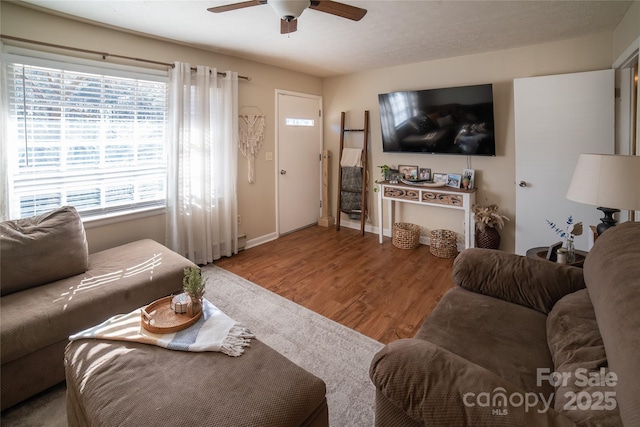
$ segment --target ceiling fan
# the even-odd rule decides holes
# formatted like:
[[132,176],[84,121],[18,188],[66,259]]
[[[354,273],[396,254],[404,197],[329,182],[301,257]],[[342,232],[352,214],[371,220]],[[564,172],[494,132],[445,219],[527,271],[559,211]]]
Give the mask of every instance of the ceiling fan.
[[327,0],[250,0],[247,1],[208,8],[208,11],[218,13],[230,11],[243,8],[267,4],[272,7],[281,20],[281,34],[287,34],[297,31],[297,20],[304,10],[308,8],[356,21],[358,21],[366,15],[367,10],[335,1]]

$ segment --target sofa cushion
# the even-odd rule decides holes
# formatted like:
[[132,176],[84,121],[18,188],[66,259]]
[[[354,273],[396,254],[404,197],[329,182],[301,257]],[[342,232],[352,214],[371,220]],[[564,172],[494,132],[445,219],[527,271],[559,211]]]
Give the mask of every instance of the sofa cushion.
[[617,375],[616,398],[618,402],[621,417],[624,425],[640,425],[640,364],[638,363],[640,351],[640,269],[640,222],[626,222],[605,231],[597,240],[593,248],[585,259],[584,268],[585,283],[588,290],[604,345],[610,370]]
[[65,350],[65,366],[67,382],[67,407],[70,426],[247,426],[285,427],[290,426],[328,426],[328,415],[326,399],[326,385],[322,380],[294,363],[259,340],[254,339],[241,357],[230,357],[218,352],[187,352],[170,350],[146,344],[99,340],[80,340],[71,342]]
[[126,313],[162,297],[181,290],[185,267],[195,266],[191,262],[155,241],[146,239],[95,253],[90,256],[90,269],[85,273],[5,296],[0,299],[1,327],[1,358],[3,364],[62,340],[67,340],[69,335],[95,325],[118,313]]
[[1,296],[83,273],[88,269],[88,249],[83,224],[75,208],[67,206],[38,216],[0,223],[0,262]]
[[554,408],[559,412],[581,425],[617,426],[622,424],[618,408],[615,402],[615,390],[612,384],[607,384],[611,376],[608,366],[605,349],[588,292],[584,289],[568,295],[558,301],[547,318],[547,333],[549,346],[554,362],[555,372],[563,376],[557,383]]
[[435,344],[503,378],[518,388],[551,396],[554,390],[548,383],[538,388],[536,382],[537,368],[549,368],[553,366],[551,356],[547,347],[546,326],[546,315],[534,310],[491,297],[475,293],[456,287],[445,294],[423,325],[415,337]]
[[544,260],[521,256],[517,256],[497,250],[470,248],[461,252],[454,261],[453,274],[453,281],[460,286],[473,292],[486,295],[534,309],[542,313],[547,314],[556,302],[565,295],[585,287],[582,268],[566,266]]
[[[375,355],[370,366],[370,377],[377,388],[376,405],[382,401],[385,408],[376,408],[376,426],[507,426],[511,427],[576,426],[572,421],[557,413],[550,405],[550,395],[534,399],[531,394],[489,371],[432,343],[416,339],[402,339],[390,343]],[[392,409],[391,404],[411,418],[402,415]],[[383,420],[377,418],[382,411]],[[527,404],[523,404],[526,395]]]

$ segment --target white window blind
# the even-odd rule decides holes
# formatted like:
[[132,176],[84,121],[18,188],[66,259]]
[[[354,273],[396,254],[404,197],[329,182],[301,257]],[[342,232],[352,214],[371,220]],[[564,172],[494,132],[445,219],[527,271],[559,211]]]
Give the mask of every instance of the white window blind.
[[62,67],[57,62],[54,67],[42,66],[42,59],[35,65],[17,61],[5,62],[9,119],[8,142],[11,217],[24,217],[39,214],[63,205],[72,205],[85,217],[140,210],[165,205],[166,167],[165,147],[168,94],[166,78],[137,77],[134,73],[124,73],[108,70],[77,71],[88,67]]

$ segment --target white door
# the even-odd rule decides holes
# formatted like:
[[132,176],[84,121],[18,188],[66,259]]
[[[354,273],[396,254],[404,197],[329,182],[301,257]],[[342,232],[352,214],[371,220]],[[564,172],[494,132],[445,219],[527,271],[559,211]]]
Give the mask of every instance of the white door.
[[320,216],[321,186],[322,114],[322,98],[317,96],[277,91],[277,162],[278,234],[281,235],[317,223]]
[[567,200],[565,196],[580,153],[614,153],[614,70],[589,72],[519,79],[514,80],[515,139],[516,149],[516,253],[524,255],[529,248],[549,245],[562,240],[548,225],[546,219],[565,227],[568,216],[573,216],[575,222],[583,222],[584,234],[576,239],[576,249],[588,250],[588,225],[597,225],[601,216],[595,207]]

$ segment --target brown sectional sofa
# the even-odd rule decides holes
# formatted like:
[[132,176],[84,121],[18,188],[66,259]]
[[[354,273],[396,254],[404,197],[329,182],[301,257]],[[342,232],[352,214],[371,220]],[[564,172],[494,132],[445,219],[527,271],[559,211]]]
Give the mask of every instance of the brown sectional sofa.
[[74,208],[65,207],[36,217],[0,223],[0,241],[1,391],[2,411],[66,379],[63,358],[69,335],[99,323],[116,314],[128,312],[181,289],[184,268],[194,264],[155,241],[142,240],[89,255],[82,221]]
[[608,230],[599,237],[585,261],[583,269],[485,249],[467,249],[455,259],[453,277],[457,285],[444,296],[413,339],[398,340],[387,345],[371,361],[370,376],[376,387],[376,426],[459,426],[472,425],[495,426],[640,426],[640,223],[628,222]]

